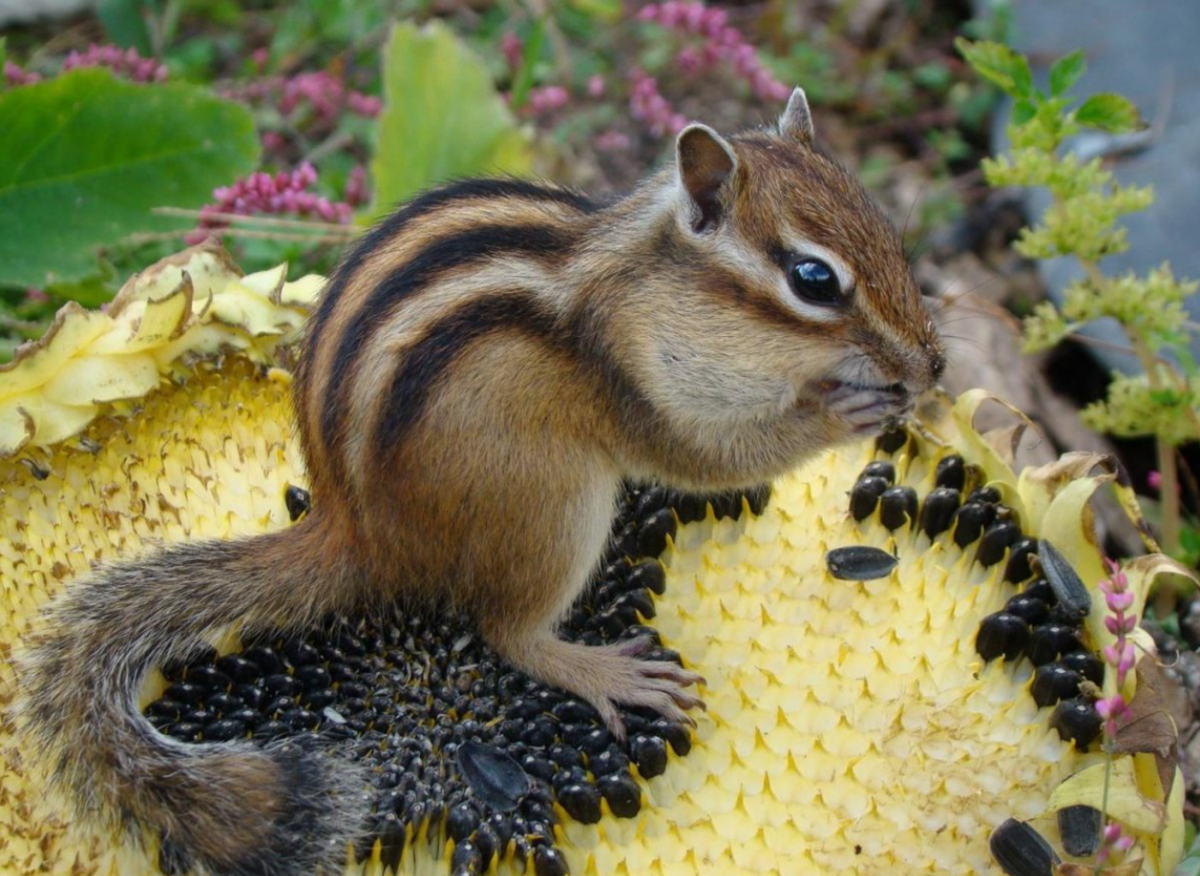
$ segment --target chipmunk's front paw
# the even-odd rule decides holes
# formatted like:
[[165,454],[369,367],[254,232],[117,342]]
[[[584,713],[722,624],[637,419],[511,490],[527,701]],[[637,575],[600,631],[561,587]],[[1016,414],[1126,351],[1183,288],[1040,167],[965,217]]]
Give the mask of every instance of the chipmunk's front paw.
[[835,381],[828,389],[825,399],[827,410],[844,422],[853,434],[869,434],[882,431],[889,422],[912,411],[915,401],[913,395],[901,383],[884,386],[873,386]]

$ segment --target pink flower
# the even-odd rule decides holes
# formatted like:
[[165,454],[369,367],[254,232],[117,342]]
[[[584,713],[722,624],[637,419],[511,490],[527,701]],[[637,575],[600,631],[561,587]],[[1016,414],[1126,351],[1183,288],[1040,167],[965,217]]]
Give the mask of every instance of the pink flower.
[[3,67],[3,74],[6,86],[13,87],[30,84],[40,81],[42,77],[37,73],[24,70],[12,61],[6,60]]
[[510,68],[515,69],[519,68],[522,62],[523,50],[523,45],[521,40],[515,33],[508,31],[503,34],[500,41],[500,47]]
[[530,89],[527,104],[529,111],[535,115],[546,115],[564,106],[569,100],[569,93],[564,87],[554,85]]
[[1161,473],[1156,470],[1151,470],[1147,476],[1147,484],[1149,488],[1157,491],[1161,489],[1162,481]]
[[595,136],[593,143],[596,149],[603,152],[610,152],[623,151],[629,148],[631,144],[629,136],[622,132],[615,130],[607,130]]
[[65,59],[62,68],[63,72],[78,68],[105,67],[136,82],[166,81],[168,73],[166,66],[150,58],[142,58],[134,47],[123,50],[114,45],[100,45],[92,44],[85,52],[71,51]]
[[348,223],[352,215],[351,204],[344,202],[334,202],[306,190],[317,181],[316,169],[306,162],[291,173],[280,172],[273,175],[263,172],[257,172],[239,180],[230,186],[216,188],[213,193],[214,203],[202,208],[199,226],[187,237],[188,243],[197,243],[208,237],[211,231],[227,227],[228,222],[215,214],[253,215],[257,213],[270,214],[285,214],[318,218],[325,222]]
[[636,68],[630,75],[631,86],[630,95],[630,113],[637,119],[646,123],[651,133],[656,136],[675,135],[686,126],[687,120],[673,108],[670,104],[659,92],[656,79]]
[[720,60],[729,63],[737,74],[748,82],[754,94],[762,100],[785,100],[790,94],[790,89],[778,81],[761,63],[754,47],[748,43],[738,29],[728,24],[728,18],[723,10],[706,8],[702,2],[681,2],[670,0],[666,2],[647,5],[636,16],[637,20],[656,23],[663,27],[703,38],[705,42],[699,50],[685,49],[676,56],[676,61],[684,72],[691,74]]
[[586,91],[588,95],[593,98],[599,98],[604,94],[605,88],[605,82],[603,78],[600,74],[595,74],[588,79]]

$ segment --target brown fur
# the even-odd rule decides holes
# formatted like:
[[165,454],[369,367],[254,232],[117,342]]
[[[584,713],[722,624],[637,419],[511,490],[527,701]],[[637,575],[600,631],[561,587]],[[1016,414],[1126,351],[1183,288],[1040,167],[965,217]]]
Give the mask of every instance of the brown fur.
[[[653,479],[691,490],[742,487],[774,478],[825,446],[876,430],[935,380],[943,365],[941,347],[891,227],[851,176],[813,150],[807,107],[798,91],[777,132],[755,132],[726,140],[698,125],[680,135],[679,161],[609,208],[597,209],[572,192],[514,182],[468,183],[424,195],[374,230],[338,267],[314,316],[295,382],[298,423],[313,488],[313,513],[291,530],[242,542],[175,548],[140,564],[103,570],[67,593],[26,661],[27,725],[46,742],[71,740],[58,749],[58,774],[89,812],[126,813],[132,822],[157,830],[214,873],[294,873],[333,856],[343,837],[328,819],[298,838],[295,817],[326,805],[333,770],[317,760],[306,774],[294,753],[240,745],[182,746],[162,740],[136,713],[132,697],[146,671],[232,623],[302,627],[325,613],[393,600],[458,606],[475,616],[487,641],[513,665],[589,700],[619,734],[618,704],[648,706],[681,721],[700,700],[684,689],[702,679],[672,664],[644,660],[645,640],[595,649],[558,640],[554,627],[579,594],[602,551],[622,478]],[[835,262],[850,286],[834,308],[796,300],[784,274],[797,257],[817,255]]]

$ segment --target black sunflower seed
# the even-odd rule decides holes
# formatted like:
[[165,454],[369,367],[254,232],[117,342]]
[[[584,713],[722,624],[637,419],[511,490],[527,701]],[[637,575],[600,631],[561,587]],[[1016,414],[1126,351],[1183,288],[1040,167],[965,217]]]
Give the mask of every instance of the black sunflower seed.
[[1040,666],[1056,659],[1061,655],[1080,650],[1082,645],[1073,627],[1056,623],[1048,623],[1033,628],[1026,646],[1026,652],[1034,666]]
[[826,555],[826,564],[831,576],[837,579],[864,581],[887,577],[896,567],[899,561],[895,556],[877,548],[866,546],[851,546],[830,550]]
[[764,484],[750,489],[745,492],[746,501],[750,511],[755,516],[759,516],[763,514],[769,502],[771,495],[771,488],[769,484]]
[[965,547],[979,539],[985,528],[994,520],[996,512],[995,506],[979,503],[968,502],[960,507],[955,515],[954,540],[959,547]]
[[665,550],[668,537],[672,537],[676,534],[677,522],[672,509],[666,508],[656,512],[642,522],[637,534],[637,542],[638,556],[647,557],[656,557]]
[[967,502],[975,502],[989,504],[998,504],[1002,498],[1000,492],[994,487],[982,487],[974,490],[967,497]]
[[1042,623],[1048,616],[1050,608],[1045,602],[1027,594],[1021,593],[1010,598],[1003,608],[1004,612],[1016,615],[1032,625]]
[[895,530],[902,527],[907,523],[914,523],[917,519],[919,503],[916,491],[912,487],[904,486],[895,486],[887,489],[880,495],[880,520],[888,530]]
[[958,491],[950,488],[940,487],[930,492],[926,498],[920,513],[920,524],[923,531],[932,539],[949,528],[959,507],[960,501],[960,495]]
[[880,434],[876,440],[876,447],[884,453],[893,454],[897,452],[906,445],[909,439],[909,435],[903,426],[895,429],[886,431]]
[[957,492],[961,492],[966,482],[966,465],[962,457],[957,455],[950,455],[940,460],[937,464],[935,470],[935,486],[952,489]]
[[1103,684],[1105,672],[1105,664],[1096,654],[1082,650],[1069,653],[1062,656],[1061,663],[1068,668],[1078,673],[1084,678],[1099,686]]
[[1102,813],[1096,808],[1085,805],[1073,805],[1058,810],[1057,820],[1064,851],[1069,855],[1076,857],[1089,857],[1099,849],[1102,827]]
[[1080,675],[1060,662],[1054,662],[1037,667],[1031,687],[1031,694],[1039,707],[1050,706],[1061,700],[1076,696],[1082,679]]
[[895,484],[896,478],[896,471],[893,463],[886,461],[875,461],[868,464],[861,472],[859,478],[861,480],[870,477],[878,477],[882,478],[890,485]]
[[976,640],[976,650],[985,661],[990,661],[1003,655],[1009,661],[1016,659],[1026,647],[1030,633],[1029,625],[1019,616],[1003,612],[998,612],[984,618],[980,625]]
[[205,726],[203,731],[204,741],[227,741],[244,737],[247,732],[244,722],[233,719],[221,719]]
[[601,805],[601,794],[596,786],[586,783],[573,783],[558,790],[556,797],[561,806],[572,818],[585,824],[597,823],[600,819],[602,814]]
[[479,874],[482,869],[482,857],[478,849],[472,841],[468,839],[456,845],[451,857],[451,871],[454,876],[466,876],[466,874]]
[[640,788],[634,779],[626,773],[614,773],[598,779],[596,784],[600,792],[615,815],[624,818],[635,817],[640,810],[641,802],[641,793]]
[[1057,705],[1051,716],[1050,723],[1064,741],[1068,740],[1073,741],[1077,749],[1084,750],[1099,736],[1102,726],[1102,721],[1092,702],[1086,698],[1078,697],[1064,700]]
[[567,876],[569,869],[565,858],[560,850],[550,845],[539,845],[533,851],[534,873],[538,876]]
[[1004,580],[1016,584],[1026,581],[1034,574],[1030,562],[1030,557],[1037,552],[1037,542],[1029,537],[1019,539],[1011,546],[1008,561],[1005,568]]
[[993,857],[1008,876],[1053,876],[1054,868],[1061,861],[1046,840],[1036,831],[1027,824],[1010,818],[1001,824],[991,835],[989,845]]
[[1021,530],[1015,522],[1010,520],[999,520],[987,528],[980,539],[976,557],[979,563],[985,567],[990,567],[1002,561],[1008,548],[1021,538]]
[[1042,571],[1054,592],[1061,607],[1067,612],[1081,619],[1087,616],[1091,608],[1091,596],[1085,584],[1064,556],[1047,539],[1040,539],[1038,543],[1038,561]]
[[855,520],[863,521],[873,513],[882,494],[891,485],[883,477],[869,476],[857,481],[850,492],[850,511]]
[[630,755],[638,769],[639,775],[645,778],[651,778],[665,772],[668,760],[666,743],[664,739],[640,734],[633,737],[630,742]]
[[308,491],[294,485],[289,485],[285,491],[285,505],[292,521],[296,521],[311,507],[311,497]]

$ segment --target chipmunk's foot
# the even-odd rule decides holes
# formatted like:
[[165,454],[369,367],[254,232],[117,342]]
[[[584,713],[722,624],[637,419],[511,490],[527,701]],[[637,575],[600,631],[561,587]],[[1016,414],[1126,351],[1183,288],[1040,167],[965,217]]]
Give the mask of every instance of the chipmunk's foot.
[[685,710],[704,707],[702,700],[684,688],[705,683],[703,677],[670,661],[645,659],[657,645],[651,637],[640,637],[609,645],[593,646],[569,642],[547,635],[538,642],[538,647],[522,649],[522,653],[504,655],[515,665],[544,682],[565,689],[586,701],[596,709],[608,729],[620,740],[627,734],[618,707],[641,707],[653,710],[670,720],[695,726],[695,722]]

